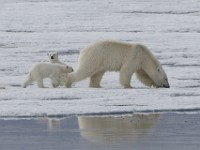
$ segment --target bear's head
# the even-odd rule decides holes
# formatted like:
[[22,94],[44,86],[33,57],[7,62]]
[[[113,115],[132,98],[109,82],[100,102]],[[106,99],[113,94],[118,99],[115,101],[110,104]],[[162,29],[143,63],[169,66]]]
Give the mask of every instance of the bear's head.
[[66,65],[67,74],[68,73],[69,73],[73,72],[73,68],[70,66]]
[[58,53],[56,52],[51,52],[53,53],[49,53],[47,54],[49,58],[49,61],[52,63],[56,63],[58,60]]
[[169,88],[170,87],[167,76],[164,70],[161,65],[156,68],[155,69],[153,72],[154,72],[152,78],[156,85],[156,87],[160,87]]

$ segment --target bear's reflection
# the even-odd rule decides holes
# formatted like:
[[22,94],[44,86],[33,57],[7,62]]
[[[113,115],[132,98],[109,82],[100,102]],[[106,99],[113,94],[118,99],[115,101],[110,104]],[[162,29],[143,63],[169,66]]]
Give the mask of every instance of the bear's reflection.
[[160,116],[159,114],[147,114],[149,115],[135,114],[137,115],[127,116],[95,116],[97,117],[91,116],[78,116],[78,122],[80,130],[80,133],[82,137],[87,139],[91,141],[100,142],[108,142],[108,143],[112,142],[116,142],[120,140],[132,139],[135,140],[140,139],[146,136],[151,130],[151,129],[156,123]]
[[47,127],[49,131],[56,131],[60,129],[61,127],[61,121],[64,119],[56,118],[50,118],[46,117],[42,117],[40,118],[36,118],[36,122],[40,124],[47,124]]

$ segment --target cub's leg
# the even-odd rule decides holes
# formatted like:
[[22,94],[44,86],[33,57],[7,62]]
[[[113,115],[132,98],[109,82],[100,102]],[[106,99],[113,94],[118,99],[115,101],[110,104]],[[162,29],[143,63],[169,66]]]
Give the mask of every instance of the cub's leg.
[[60,79],[52,78],[51,79],[52,87],[55,88],[59,86],[60,84]]
[[59,85],[62,86],[64,86],[65,80],[67,76],[67,74],[61,74],[60,77],[60,81]]
[[100,86],[100,82],[105,72],[106,71],[102,71],[98,73],[97,73],[92,76],[91,75],[89,87],[98,88],[102,87]]
[[41,78],[39,78],[35,81],[37,82],[37,86],[40,88],[44,88],[43,79]]

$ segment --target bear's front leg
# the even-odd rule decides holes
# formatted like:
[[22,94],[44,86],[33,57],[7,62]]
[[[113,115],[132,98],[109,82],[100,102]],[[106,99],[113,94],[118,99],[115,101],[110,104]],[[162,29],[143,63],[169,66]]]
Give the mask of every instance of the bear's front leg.
[[65,80],[65,87],[67,88],[71,88],[71,84],[72,84],[69,78],[67,77]]
[[59,79],[53,78],[51,78],[52,87],[54,88],[58,87],[60,83]]
[[68,74],[64,73],[60,75],[60,83],[59,84],[60,86],[64,86],[65,82],[65,79],[67,75]]

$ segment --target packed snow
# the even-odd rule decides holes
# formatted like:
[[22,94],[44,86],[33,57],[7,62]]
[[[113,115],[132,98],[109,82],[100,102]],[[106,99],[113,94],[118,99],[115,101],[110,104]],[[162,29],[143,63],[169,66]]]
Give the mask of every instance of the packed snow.
[[[93,1],[84,0],[0,0],[0,89],[0,117],[24,117],[47,116],[64,116],[76,114],[117,114],[147,112],[169,112],[173,111],[182,112],[200,112],[200,21],[200,0],[156,0],[152,1],[140,0],[91,0]],[[76,69],[80,50],[89,44],[101,40],[116,40],[125,41],[131,43],[141,43],[147,46],[161,63],[167,73],[171,88],[167,89],[163,88],[156,89],[146,87],[142,84],[133,76],[131,83],[134,87],[133,89],[125,89],[121,88],[118,80],[119,74],[115,72],[109,72],[105,74],[101,83],[102,88],[97,89],[88,87],[88,80],[86,80],[76,83],[69,89],[64,87],[56,88],[51,88],[49,80],[45,80],[46,89],[37,88],[35,83],[24,90],[21,86],[26,77],[30,67],[39,62],[48,62],[47,53],[57,51],[59,55],[60,60]]]

